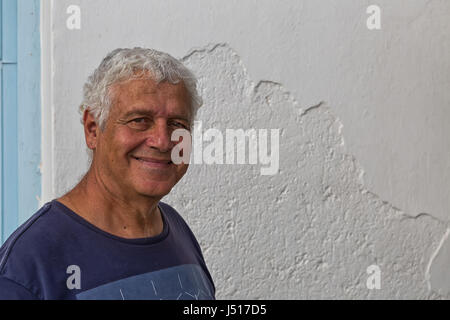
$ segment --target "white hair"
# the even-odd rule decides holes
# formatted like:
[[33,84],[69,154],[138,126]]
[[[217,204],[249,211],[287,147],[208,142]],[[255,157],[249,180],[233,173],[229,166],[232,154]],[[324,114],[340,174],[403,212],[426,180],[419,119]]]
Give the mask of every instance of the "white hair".
[[102,130],[104,129],[110,110],[113,98],[111,90],[112,85],[125,81],[135,79],[141,79],[147,77],[157,82],[166,81],[173,84],[183,82],[191,98],[191,110],[192,120],[194,119],[198,109],[202,104],[202,100],[197,91],[197,81],[192,72],[188,69],[179,61],[166,53],[151,49],[140,48],[126,49],[117,49],[113,51],[106,56],[98,67],[88,79],[83,88],[83,101],[79,108],[82,117],[85,110],[89,110]]

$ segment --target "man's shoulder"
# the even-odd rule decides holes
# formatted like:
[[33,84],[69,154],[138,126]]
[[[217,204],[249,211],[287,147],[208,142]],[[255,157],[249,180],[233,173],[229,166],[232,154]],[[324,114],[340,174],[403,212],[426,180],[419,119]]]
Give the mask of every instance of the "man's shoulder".
[[176,210],[175,208],[174,208],[170,205],[162,201],[159,201],[159,205],[163,210],[167,211],[176,212],[174,213],[179,214]]
[[49,254],[49,247],[61,241],[64,236],[65,230],[63,221],[64,219],[63,215],[59,214],[59,209],[55,207],[54,202],[49,202],[44,205],[25,222],[14,231],[0,248],[0,274],[4,273],[6,265],[12,260],[31,261],[28,259],[23,259],[38,256],[42,258]]
[[185,236],[189,237],[196,248],[201,253],[201,249],[195,236],[191,228],[182,216],[171,206],[166,203],[160,202],[159,203],[162,209],[166,215],[165,216],[170,220],[170,224],[174,227]]
[[165,215],[165,216],[169,221],[169,223],[178,225],[179,227],[186,228],[190,231],[191,231],[187,223],[180,213],[173,207],[170,205],[164,202],[160,201],[159,204]]

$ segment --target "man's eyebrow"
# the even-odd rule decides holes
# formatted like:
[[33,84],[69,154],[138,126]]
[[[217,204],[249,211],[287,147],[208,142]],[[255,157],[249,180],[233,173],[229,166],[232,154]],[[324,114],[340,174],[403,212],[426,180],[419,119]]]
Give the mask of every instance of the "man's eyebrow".
[[128,112],[123,115],[124,118],[127,118],[134,115],[154,115],[154,112],[150,110],[142,109],[136,109]]
[[[132,116],[139,115],[145,115],[152,116],[154,115],[154,111],[145,109],[134,109],[136,110],[132,110],[126,113],[122,118],[128,118]],[[183,120],[187,122],[189,122],[189,115],[179,114],[174,114],[169,116],[170,119],[178,119]]]

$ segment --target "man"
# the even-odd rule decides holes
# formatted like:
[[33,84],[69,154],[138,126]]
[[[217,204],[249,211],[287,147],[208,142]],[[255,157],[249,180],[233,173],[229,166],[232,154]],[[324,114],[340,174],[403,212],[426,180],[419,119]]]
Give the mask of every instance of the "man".
[[171,153],[174,146],[183,140],[172,141],[171,136],[176,129],[189,130],[201,101],[196,92],[196,81],[191,72],[170,55],[150,49],[135,48],[131,49],[118,49],[110,53],[90,77],[84,88],[84,101],[81,108],[86,143],[92,158],[90,169],[74,189],[65,195],[45,205],[17,230],[10,237],[0,249],[0,298],[7,299],[215,299],[215,286],[206,265],[199,245],[192,232],[180,215],[170,206],[160,201],[184,175],[189,164],[172,160]]

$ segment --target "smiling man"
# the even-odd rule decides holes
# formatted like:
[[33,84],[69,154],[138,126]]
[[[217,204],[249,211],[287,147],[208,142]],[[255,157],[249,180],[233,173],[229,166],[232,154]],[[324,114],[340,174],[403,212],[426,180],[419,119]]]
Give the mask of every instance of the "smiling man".
[[180,140],[174,142],[171,138],[173,132],[178,129],[190,130],[197,110],[202,103],[196,89],[196,80],[190,71],[168,54],[149,49],[136,48],[132,49],[118,49],[110,53],[89,78],[84,88],[84,99],[81,109],[86,143],[91,157],[91,164],[87,173],[73,190],[45,205],[11,235],[0,250],[0,298],[11,299],[215,299],[215,287],[196,238],[182,217],[170,206],[160,201],[186,173],[189,163],[172,162],[171,151]]

